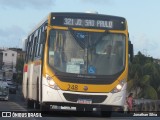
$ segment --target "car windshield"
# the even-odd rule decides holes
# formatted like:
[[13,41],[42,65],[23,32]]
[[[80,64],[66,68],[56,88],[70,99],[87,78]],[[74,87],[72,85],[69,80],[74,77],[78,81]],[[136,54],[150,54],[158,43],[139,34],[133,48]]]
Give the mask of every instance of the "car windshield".
[[54,69],[58,70],[60,72],[70,73],[77,74],[98,75],[112,75],[116,74],[120,72],[124,69],[125,61],[125,35],[121,34],[104,32],[86,32],[82,31],[64,30],[52,30],[50,31],[49,42],[49,57],[48,61],[50,66]]

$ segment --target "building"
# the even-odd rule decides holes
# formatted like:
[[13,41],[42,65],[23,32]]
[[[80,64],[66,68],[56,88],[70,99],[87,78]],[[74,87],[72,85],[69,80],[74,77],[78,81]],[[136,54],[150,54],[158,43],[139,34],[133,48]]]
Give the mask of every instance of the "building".
[[160,65],[160,59],[154,59],[154,62]]
[[19,59],[23,59],[24,61],[25,57],[25,52],[20,48],[9,48],[9,50],[13,50],[13,51],[17,52],[17,61]]
[[3,52],[3,58],[4,68],[6,69],[11,68],[12,69],[16,67],[17,61],[17,52],[9,49],[5,50]]
[[3,63],[3,53],[1,49],[0,51],[0,71],[2,69]]
[[24,60],[25,54],[24,50],[23,52],[22,49],[18,48],[8,48],[10,49],[5,49],[0,51],[0,64],[2,69],[5,73],[5,77],[7,77],[12,78],[13,74],[14,73],[18,72],[17,71],[16,69],[17,63],[17,62],[19,59]]

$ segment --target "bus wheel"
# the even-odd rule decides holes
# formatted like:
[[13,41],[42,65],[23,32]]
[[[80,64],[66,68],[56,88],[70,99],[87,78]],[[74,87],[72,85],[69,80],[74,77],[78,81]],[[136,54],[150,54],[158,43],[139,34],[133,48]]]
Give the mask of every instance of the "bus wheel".
[[101,116],[106,117],[111,117],[112,113],[112,107],[108,106],[104,106],[106,107],[102,107],[101,110]]
[[40,105],[38,101],[35,101],[34,104],[34,109],[40,109]]
[[101,116],[106,117],[111,117],[112,113],[111,111],[101,111]]
[[42,103],[40,105],[40,111],[44,113],[46,113],[50,110],[49,106]]
[[34,108],[34,101],[28,99],[27,102],[27,108]]

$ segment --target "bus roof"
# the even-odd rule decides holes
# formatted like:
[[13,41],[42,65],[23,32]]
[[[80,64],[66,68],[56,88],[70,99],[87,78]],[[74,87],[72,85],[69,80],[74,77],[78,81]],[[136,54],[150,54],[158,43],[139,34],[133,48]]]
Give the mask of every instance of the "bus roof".
[[[110,15],[101,14],[87,13],[83,12],[85,13],[75,12],[52,12],[50,13],[38,24],[30,31],[28,35],[30,35],[45,23],[49,22],[48,21],[49,16],[51,17],[51,21],[52,23],[52,18],[55,17],[65,17],[70,18],[68,17],[74,18],[89,19],[93,19],[106,20],[104,19],[110,20],[114,20],[126,22],[126,19],[123,17],[116,16]],[[58,23],[60,23],[59,21],[58,19]]]
[[117,18],[122,19],[126,19],[123,17],[111,15],[101,14],[90,13],[84,12],[85,13],[81,12],[51,12],[50,15],[55,15],[59,16],[57,15],[62,16],[74,16],[79,17],[83,16],[84,18],[87,17],[96,17],[97,16],[103,18],[108,18],[106,17],[115,18],[119,19]]
[[123,17],[107,15],[101,14],[85,13],[64,12],[54,13],[55,12],[51,13],[51,22],[50,24],[54,26],[54,25],[57,26],[75,27],[88,28],[95,29],[93,28],[98,29],[115,30],[125,30],[126,28],[126,19]]

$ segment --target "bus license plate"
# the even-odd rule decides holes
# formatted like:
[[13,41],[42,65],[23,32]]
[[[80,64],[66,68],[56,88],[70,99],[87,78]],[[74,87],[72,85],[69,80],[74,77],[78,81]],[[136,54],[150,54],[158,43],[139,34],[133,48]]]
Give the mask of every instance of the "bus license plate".
[[90,99],[78,99],[77,103],[82,104],[92,104],[92,100]]

